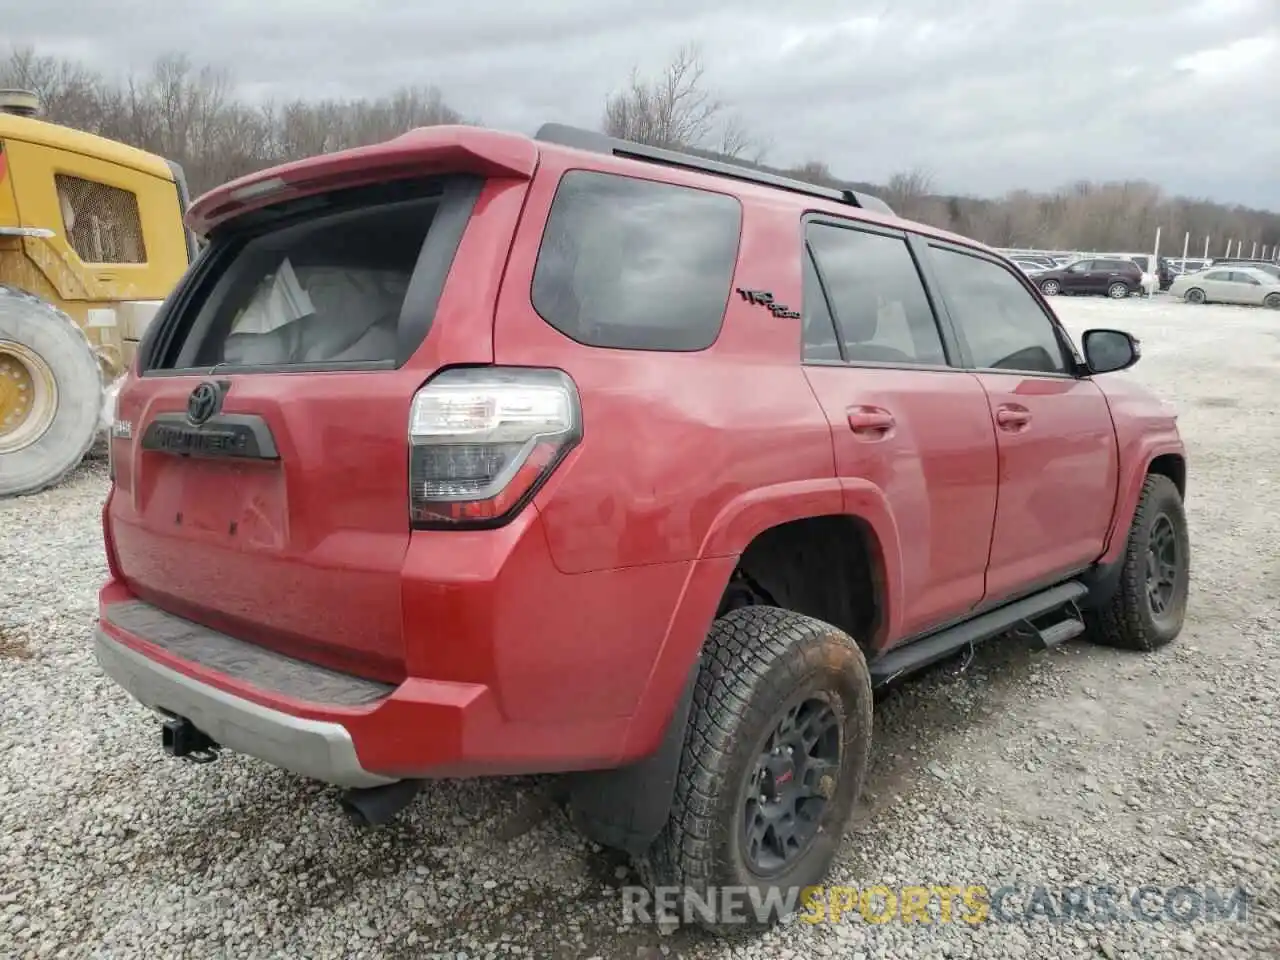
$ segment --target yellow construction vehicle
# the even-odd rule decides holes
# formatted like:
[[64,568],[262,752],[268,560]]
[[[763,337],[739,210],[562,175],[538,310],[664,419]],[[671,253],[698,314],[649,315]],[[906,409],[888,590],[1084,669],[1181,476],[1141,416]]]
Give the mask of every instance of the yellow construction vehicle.
[[78,465],[105,424],[103,403],[114,383],[129,367],[148,322],[189,265],[194,253],[193,239],[182,222],[188,200],[185,179],[178,165],[126,145],[37,119],[40,104],[31,92],[0,90],[0,497],[33,492],[55,483]]

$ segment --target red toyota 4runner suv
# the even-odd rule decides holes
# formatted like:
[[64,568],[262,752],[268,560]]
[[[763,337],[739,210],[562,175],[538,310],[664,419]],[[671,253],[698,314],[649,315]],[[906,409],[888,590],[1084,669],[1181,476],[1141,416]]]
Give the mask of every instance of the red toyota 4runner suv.
[[816,884],[826,872],[862,783],[872,738],[872,689],[988,637],[1017,631],[1042,648],[1083,633],[1118,647],[1151,651],[1180,632],[1188,590],[1185,453],[1171,409],[1124,378],[1095,376],[1132,365],[1138,344],[1123,331],[1089,330],[1078,352],[1032,284],[1010,262],[967,239],[901,220],[876,199],[551,125],[532,138],[464,127],[420,129],[380,145],[308,159],[240,179],[199,199],[187,220],[209,243],[151,327],[117,403],[104,531],[111,580],[102,588],[95,651],[104,671],[161,715],[168,753],[209,760],[221,745],[345,788],[344,806],[363,822],[385,822],[431,777],[566,772],[571,813],[591,837],[635,855],[653,884],[758,889]]

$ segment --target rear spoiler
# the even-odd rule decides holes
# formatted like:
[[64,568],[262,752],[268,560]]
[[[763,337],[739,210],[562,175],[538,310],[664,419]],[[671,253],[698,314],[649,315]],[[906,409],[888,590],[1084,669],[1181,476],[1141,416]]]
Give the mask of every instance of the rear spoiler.
[[312,157],[250,174],[217,188],[198,198],[187,213],[186,224],[196,236],[205,236],[222,222],[250,211],[316,193],[389,180],[448,173],[463,173],[531,179],[538,164],[538,147],[527,137],[459,125],[443,125],[412,130],[387,142]]

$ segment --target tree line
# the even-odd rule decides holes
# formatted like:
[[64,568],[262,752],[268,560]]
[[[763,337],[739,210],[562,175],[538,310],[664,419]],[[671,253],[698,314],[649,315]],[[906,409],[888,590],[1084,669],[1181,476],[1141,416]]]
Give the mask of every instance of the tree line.
[[[1202,253],[1205,237],[1211,238],[1211,255],[1222,255],[1227,239],[1243,240],[1246,256],[1255,242],[1273,249],[1280,241],[1280,213],[1168,195],[1158,185],[1145,181],[1099,182],[1081,180],[1047,193],[1015,189],[996,199],[938,194],[927,170],[906,170],[879,184],[844,181],[820,158],[790,167],[767,166],[768,140],[751,131],[708,86],[704,60],[696,47],[686,45],[655,75],[634,71],[626,82],[604,98],[600,126],[605,132],[644,143],[743,163],[817,184],[863,190],[880,196],[899,214],[998,246],[1072,250],[1143,251],[1152,248],[1157,228],[1162,230],[1162,253],[1179,255],[1184,234],[1190,231],[1192,256]],[[17,87],[37,92],[46,119],[128,143],[182,164],[194,194],[263,167],[320,153],[384,140],[411,128],[438,124],[480,122],[453,109],[435,85],[404,86],[382,97],[250,103],[238,95],[229,71],[195,64],[183,53],[163,56],[143,75],[114,80],[73,60],[40,54],[21,46],[0,63],[0,88]]]

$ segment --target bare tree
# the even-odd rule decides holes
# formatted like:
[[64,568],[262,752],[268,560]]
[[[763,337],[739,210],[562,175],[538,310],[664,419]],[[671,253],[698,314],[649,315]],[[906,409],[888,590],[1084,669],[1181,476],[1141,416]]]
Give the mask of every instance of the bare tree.
[[0,88],[18,88],[34,92],[40,100],[45,115],[65,118],[61,121],[78,128],[93,130],[99,119],[98,105],[103,91],[101,78],[81,64],[72,61],[39,55],[30,47],[14,47],[7,61],[0,63]]
[[814,160],[810,160],[785,172],[790,176],[819,186],[836,186],[839,182],[825,162]]
[[[1214,237],[1213,253],[1220,254],[1227,237],[1274,247],[1280,243],[1280,214],[1165,194],[1155,185],[1139,181],[1107,183],[1080,181],[1046,193],[1014,190],[997,199],[937,195],[931,175],[919,169],[898,173],[881,186],[842,180],[824,160],[812,159],[787,171],[761,164],[762,143],[707,89],[705,65],[696,47],[684,47],[657,77],[647,79],[634,72],[627,86],[607,97],[603,125],[609,134],[719,157],[826,186],[857,189],[879,194],[900,214],[996,245],[1137,252],[1151,249],[1157,226],[1167,240],[1166,252],[1181,251],[1181,237],[1190,230],[1193,249],[1202,250],[1205,236]],[[141,147],[184,164],[192,190],[198,193],[233,178],[278,162],[387,139],[414,127],[466,121],[434,86],[407,87],[373,99],[305,101],[259,105],[238,98],[231,75],[178,54],[161,57],[146,74],[111,82],[83,64],[18,47],[0,62],[0,86],[33,89],[42,100],[44,118]]]
[[32,89],[41,98],[44,118],[134,145],[182,164],[194,192],[199,193],[219,183],[278,162],[388,139],[415,127],[464,122],[463,117],[446,103],[440,90],[431,86],[405,87],[381,98],[344,101],[295,101],[281,106],[253,106],[235,97],[233,78],[225,70],[195,64],[185,54],[162,55],[147,73],[112,84],[78,63],[38,55],[30,48],[18,48],[0,66],[0,85]]
[[892,175],[882,192],[882,198],[898,215],[911,219],[922,219],[927,203],[933,196],[933,179],[927,172],[917,167],[911,170]]
[[675,56],[655,78],[646,78],[635,68],[626,86],[607,97],[602,124],[604,131],[612,136],[667,149],[698,148],[732,158],[761,153],[761,144],[750,135],[739,119],[731,115],[722,101],[712,96],[705,84],[706,68],[699,49],[691,44],[678,49]]

